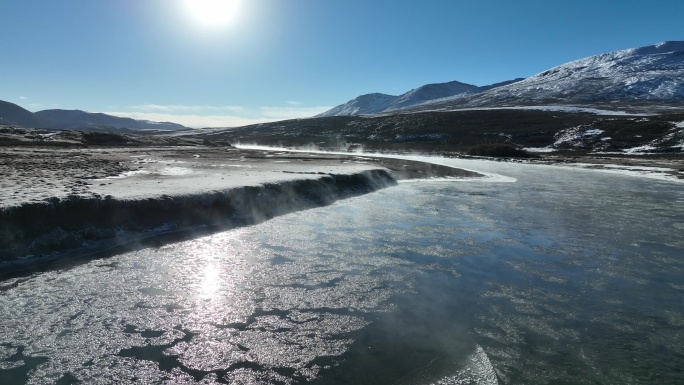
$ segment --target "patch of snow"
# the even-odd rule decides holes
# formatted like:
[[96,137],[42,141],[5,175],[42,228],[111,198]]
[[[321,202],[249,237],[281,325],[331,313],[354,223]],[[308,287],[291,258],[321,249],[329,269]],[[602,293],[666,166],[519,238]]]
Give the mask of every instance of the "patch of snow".
[[147,174],[150,172],[147,170],[134,170],[132,171],[128,171],[118,175],[114,176],[109,176],[105,178],[101,179],[96,179],[96,181],[100,181],[116,179],[123,179],[134,176],[139,175]]
[[451,108],[425,109],[421,109],[421,112],[439,112],[478,111],[513,110],[533,110],[554,112],[575,113],[587,113],[605,116],[649,116],[653,114],[641,113],[632,113],[624,111],[572,106],[558,105],[540,105],[538,106],[516,106],[494,107],[479,107],[461,108],[457,107]]
[[623,111],[583,107],[570,106],[556,105],[548,105],[546,106],[531,106],[511,107],[511,109],[533,110],[548,111],[552,111],[574,113],[588,113],[600,115],[615,116],[623,116],[627,115],[631,116],[636,115],[640,116],[644,116],[647,114],[633,114]]
[[674,127],[667,134],[644,145],[624,150],[625,153],[630,154],[646,154],[663,148],[662,144],[675,140],[679,141],[675,144],[668,147],[671,149],[679,149],[680,151],[684,151],[684,122],[674,123]]
[[169,176],[177,176],[188,175],[193,173],[193,170],[189,168],[181,167],[165,167],[159,171],[159,174]]
[[599,138],[605,131],[600,129],[596,129],[589,126],[582,125],[579,126],[559,131],[554,136],[555,141],[551,146],[557,149],[562,148],[592,149],[599,150],[605,148],[606,144],[605,142],[610,139],[609,137]]
[[546,147],[540,147],[534,148],[532,147],[524,148],[525,151],[537,153],[547,153],[554,152],[557,150],[549,146]]
[[39,134],[40,137],[44,139],[50,139],[61,134],[61,132],[53,132],[51,133]]
[[598,129],[589,129],[581,133],[582,136],[594,136],[599,135],[605,132],[604,130]]
[[637,155],[650,153],[658,149],[654,146],[653,145],[647,144],[648,145],[644,145],[623,150],[624,153],[632,155]]

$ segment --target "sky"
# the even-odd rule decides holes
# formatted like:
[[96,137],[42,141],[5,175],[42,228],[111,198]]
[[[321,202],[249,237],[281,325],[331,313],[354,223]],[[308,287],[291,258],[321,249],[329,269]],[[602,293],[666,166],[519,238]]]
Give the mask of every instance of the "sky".
[[0,5],[0,100],[12,102],[34,112],[46,109],[76,109],[157,121],[171,121],[193,127],[225,127],[312,116],[363,94],[375,92],[398,95],[425,84],[458,81],[481,86],[520,77],[528,77],[555,66],[592,55],[673,40],[684,40],[684,0],[575,0],[571,1],[505,0],[45,0],[1,0]]

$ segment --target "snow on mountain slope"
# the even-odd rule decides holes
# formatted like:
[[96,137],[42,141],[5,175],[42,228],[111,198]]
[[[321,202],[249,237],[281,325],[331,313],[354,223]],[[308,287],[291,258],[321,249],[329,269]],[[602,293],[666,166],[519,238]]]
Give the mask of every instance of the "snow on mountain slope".
[[373,93],[371,94],[362,95],[344,104],[335,107],[323,113],[316,116],[317,117],[344,116],[367,114],[373,114],[382,112],[389,105],[399,97],[395,96],[378,93]]
[[[534,106],[583,106],[609,108],[614,102],[622,106],[638,107],[647,110],[656,106],[684,107],[684,41],[669,41],[653,45],[601,54],[574,61],[549,69],[531,77],[480,87],[458,82],[425,85],[397,97],[380,94],[365,95],[325,112],[317,117],[343,115],[376,114],[403,112],[407,113],[434,110],[445,110]],[[372,96],[374,104],[365,100]]]
[[506,85],[522,80],[522,78],[481,87],[456,81],[441,83],[428,84],[409,91],[399,96],[395,96],[378,93],[368,94],[360,96],[344,104],[335,107],[323,113],[315,117],[346,116],[366,114],[379,114],[394,111],[432,101],[447,98],[454,97],[458,98],[479,93],[501,86]]
[[467,95],[481,92],[480,87],[456,81],[446,83],[428,84],[412,90],[400,96],[389,105],[384,111],[391,111],[418,104],[431,100],[458,95]]
[[449,109],[456,108],[517,106],[543,104],[583,104],[613,102],[651,102],[684,103],[684,41],[671,41],[649,46],[606,53],[570,62],[550,69],[519,82],[491,90],[471,97],[437,101],[420,105],[421,109]]

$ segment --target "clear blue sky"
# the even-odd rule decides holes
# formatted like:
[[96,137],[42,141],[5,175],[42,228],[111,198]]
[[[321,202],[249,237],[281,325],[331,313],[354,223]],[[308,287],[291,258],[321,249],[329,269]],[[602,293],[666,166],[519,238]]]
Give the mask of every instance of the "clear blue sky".
[[51,108],[78,109],[159,120],[167,120],[195,126],[226,126],[312,115],[365,93],[378,92],[397,95],[424,84],[455,80],[480,85],[529,76],[566,62],[599,53],[654,44],[666,40],[684,40],[684,0],[575,0],[571,1],[497,0],[233,0],[237,3],[226,23],[212,23],[193,14],[184,0],[1,0],[0,5],[0,100],[16,103],[32,111]]

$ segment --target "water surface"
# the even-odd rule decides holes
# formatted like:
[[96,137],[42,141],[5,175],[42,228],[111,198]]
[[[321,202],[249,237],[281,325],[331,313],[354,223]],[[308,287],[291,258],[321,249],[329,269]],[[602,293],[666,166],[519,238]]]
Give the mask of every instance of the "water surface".
[[65,270],[46,272],[0,282],[0,384],[192,383],[437,384],[609,384],[642,383],[676,384],[684,382],[684,195],[682,184],[588,171],[525,165],[445,160],[441,161],[507,177],[487,180],[411,182],[325,207],[294,213],[257,225],[90,262]]

